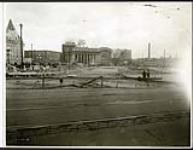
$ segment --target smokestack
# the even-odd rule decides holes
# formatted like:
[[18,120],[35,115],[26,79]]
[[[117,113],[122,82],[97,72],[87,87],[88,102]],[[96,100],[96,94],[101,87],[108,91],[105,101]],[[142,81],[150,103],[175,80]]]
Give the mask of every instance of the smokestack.
[[151,43],[148,43],[148,59],[152,58],[151,57]]
[[23,63],[24,65],[23,60],[23,42],[22,33],[22,29],[23,25],[21,23],[20,26],[20,44],[21,58],[21,65],[23,69]]

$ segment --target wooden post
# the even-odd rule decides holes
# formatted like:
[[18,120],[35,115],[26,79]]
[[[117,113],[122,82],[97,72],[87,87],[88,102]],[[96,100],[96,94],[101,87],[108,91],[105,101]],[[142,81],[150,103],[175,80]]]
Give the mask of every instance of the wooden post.
[[103,76],[101,76],[101,87],[103,87]]
[[45,86],[45,79],[44,74],[43,72],[42,83],[42,88],[46,87]]
[[120,77],[120,76],[119,74],[118,79],[116,83],[116,88],[118,88],[119,81]]
[[118,79],[116,83],[116,88],[118,88]]

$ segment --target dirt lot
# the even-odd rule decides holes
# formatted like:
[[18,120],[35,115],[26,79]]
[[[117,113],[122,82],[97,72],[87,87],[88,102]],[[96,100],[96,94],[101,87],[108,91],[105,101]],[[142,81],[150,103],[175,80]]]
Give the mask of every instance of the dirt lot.
[[[111,84],[113,88],[80,88],[60,87],[53,89],[35,89],[25,88],[33,85],[31,84],[38,81],[31,80],[24,80],[20,81],[14,80],[7,80],[6,99],[6,125],[9,129],[19,127],[31,127],[51,125],[65,123],[71,121],[90,120],[128,116],[160,113],[164,112],[165,113],[183,111],[190,112],[190,103],[182,87],[175,84],[167,85],[150,85],[148,88],[145,84],[131,81],[120,83],[121,88],[115,88],[117,82],[106,82],[103,84]],[[48,135],[36,137],[32,142],[33,145],[101,145],[141,145],[189,145],[189,135],[190,131],[189,124],[189,118],[184,118],[184,119],[169,122],[133,127],[105,129],[94,131],[71,133],[65,133]],[[48,81],[47,84],[54,85],[59,85],[58,81]],[[73,80],[68,80],[63,84],[77,82]],[[37,85],[41,86],[41,80]],[[108,74],[117,73],[112,71]]]
[[7,126],[31,126],[35,125],[48,124],[59,123],[69,121],[79,120],[96,119],[108,117],[115,117],[127,115],[135,115],[165,111],[189,110],[189,102],[186,97],[182,89],[177,87],[171,88],[160,87],[158,88],[138,88],[140,89],[132,88],[82,88],[84,89],[76,88],[69,88],[47,89],[7,89],[6,93],[7,97],[7,103],[6,101],[7,109]]

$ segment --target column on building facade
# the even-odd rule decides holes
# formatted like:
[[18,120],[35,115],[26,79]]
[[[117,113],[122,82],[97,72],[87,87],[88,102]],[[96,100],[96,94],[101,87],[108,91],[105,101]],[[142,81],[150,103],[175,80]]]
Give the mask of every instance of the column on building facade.
[[85,52],[85,64],[87,64],[87,52]]
[[85,55],[86,59],[84,60],[86,61],[85,64],[89,63],[88,62],[88,55],[86,51]]
[[68,53],[66,51],[65,56],[65,62],[68,63]]
[[83,53],[79,52],[80,58],[80,63],[82,63],[82,54]]
[[84,54],[85,53],[81,52],[82,58],[82,62],[80,63],[84,63]]
[[69,62],[72,63],[72,54],[73,53],[69,52]]
[[75,52],[74,54],[74,62],[76,62],[77,58],[77,56]]
[[88,53],[88,64],[90,64],[90,53]]
[[83,51],[83,64],[85,64],[85,53]]
[[87,64],[89,64],[89,53],[87,53]]
[[89,61],[90,56],[89,58],[90,54],[88,52],[88,64],[90,64],[90,59]]
[[69,57],[67,51],[66,53],[66,63],[70,62],[69,61]]
[[83,59],[83,63],[82,61],[83,65],[85,63],[85,59],[84,52],[82,53]]
[[71,62],[70,61],[69,52],[65,53],[67,54],[67,63]]
[[80,51],[80,63],[84,62],[83,61],[82,51],[81,53]]
[[76,61],[77,63],[79,59],[79,55],[76,51]]
[[92,53],[91,52],[89,59],[91,65],[92,63]]
[[94,65],[96,62],[96,54],[94,54]]
[[81,58],[80,56],[80,52],[78,52],[78,63],[80,63],[80,59],[81,61],[80,57]]
[[88,53],[86,53],[86,64],[88,64]]
[[86,64],[88,64],[88,53],[86,51]]
[[76,60],[77,64],[79,60],[79,54],[80,53],[76,52]]
[[78,54],[78,63],[82,62],[80,61],[81,59],[80,60],[81,56],[79,51]]
[[83,52],[83,63],[84,65],[86,61],[84,60],[86,59],[85,52]]
[[82,52],[80,52],[80,63],[82,63]]
[[94,54],[92,54],[92,64],[95,64],[94,59]]
[[66,62],[65,55],[65,53],[63,53],[63,58],[64,62]]
[[74,53],[74,62],[78,61],[77,60],[77,56],[75,51]]
[[82,63],[82,52],[80,52],[80,63]]
[[77,63],[79,63],[79,54],[80,53],[76,52],[77,56]]

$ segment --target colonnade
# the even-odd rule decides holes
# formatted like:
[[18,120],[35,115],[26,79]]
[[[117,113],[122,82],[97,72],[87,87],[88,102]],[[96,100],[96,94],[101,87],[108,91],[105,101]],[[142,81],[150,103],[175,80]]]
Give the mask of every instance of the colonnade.
[[66,52],[62,55],[64,55],[64,62],[68,63],[77,62],[75,63],[90,64],[95,64],[96,62],[96,57],[97,53],[91,52],[78,52],[74,51],[76,52]]

